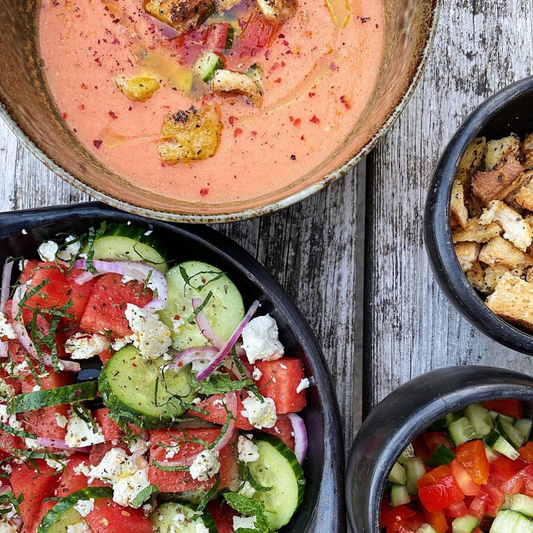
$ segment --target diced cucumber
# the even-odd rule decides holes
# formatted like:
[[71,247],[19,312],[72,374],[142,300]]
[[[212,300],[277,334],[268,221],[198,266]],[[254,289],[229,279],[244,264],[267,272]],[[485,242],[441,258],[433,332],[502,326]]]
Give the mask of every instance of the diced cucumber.
[[466,515],[466,516],[455,519],[452,523],[452,533],[471,533],[477,527],[479,523],[478,519],[470,515]]
[[[244,310],[243,301],[240,293],[232,281],[219,269],[209,264],[197,261],[189,261],[172,268],[166,275],[169,295],[166,308],[159,312],[161,319],[170,328],[173,341],[173,346],[177,351],[182,351],[190,347],[204,346],[209,344],[194,320],[192,298],[200,298],[203,303],[211,292],[211,296],[202,310],[215,333],[224,341],[228,340],[239,324],[244,316]],[[184,322],[176,328],[175,322],[176,316]],[[182,276],[184,272],[187,279]]]
[[452,412],[445,415],[444,418],[446,422],[448,425],[457,420],[461,417],[459,413],[455,412],[456,413]]
[[[93,259],[117,261],[117,260],[140,261],[152,265],[165,274],[168,270],[168,266],[166,262],[166,248],[154,233],[149,230],[126,224],[111,223],[107,225],[103,234],[95,239],[94,244],[94,254]],[[87,246],[83,251],[87,253]]]
[[461,417],[456,420],[450,423],[448,427],[448,431],[450,438],[455,446],[458,446],[477,437],[474,429],[466,417]]
[[527,518],[521,514],[517,521],[513,530],[513,533],[533,533],[533,521],[532,521],[528,518]]
[[501,417],[502,418],[508,422],[514,425],[515,419],[512,418],[505,415],[500,414],[494,411],[489,411],[489,414],[492,420],[495,421],[497,417]]
[[128,345],[115,353],[103,368],[99,378],[99,390],[103,401],[110,411],[123,419],[145,429],[151,429],[164,426],[181,416],[194,397],[194,393],[189,384],[190,367],[183,367],[178,374],[168,369],[164,362],[148,360],[141,356],[137,348]]
[[488,446],[486,442],[484,442],[484,446],[487,457],[487,458],[491,464],[493,462],[501,455],[497,452],[492,448]]
[[426,465],[431,467],[435,467],[448,464],[455,459],[456,456],[455,453],[443,445],[439,445],[438,447],[428,460],[426,461]]
[[436,531],[430,524],[426,523],[419,527],[416,533],[437,533]]
[[515,460],[519,457],[519,454],[513,446],[501,435],[497,431],[493,431],[487,436],[486,441],[487,445],[491,447],[499,453],[503,454],[510,459]]
[[193,67],[194,71],[202,81],[207,82],[211,79],[217,69],[218,70],[224,68],[223,60],[215,53],[211,51],[204,51],[197,60]]
[[509,495],[509,505],[512,510],[519,512],[524,515],[530,518],[533,518],[533,498],[526,495],[518,494]]
[[390,500],[392,508],[396,507],[410,503],[411,497],[408,492],[407,487],[402,485],[392,485],[390,493]]
[[417,481],[426,474],[426,469],[424,463],[422,459],[418,457],[414,457],[409,459],[404,463],[404,467],[406,472],[407,484],[406,484],[408,493],[412,496],[416,496],[418,494]]
[[402,464],[402,465],[409,459],[415,457],[415,453],[414,448],[412,444],[409,444],[404,450],[398,459],[398,463]]
[[509,422],[499,415],[496,419],[496,427],[499,433],[515,448],[519,448],[523,444],[524,440],[523,435]]
[[394,484],[402,485],[406,485],[407,480],[405,470],[403,466],[397,462],[396,462],[393,467],[388,477],[388,481]]
[[[200,515],[191,507],[174,502],[168,502],[159,505],[150,517],[153,527],[153,533],[175,533],[179,530],[180,533],[195,533],[200,529],[203,531],[207,530],[210,533],[217,533],[217,529],[211,516],[205,509]],[[175,519],[180,514],[179,526]],[[205,528],[197,528],[198,525],[203,525]]]
[[474,429],[478,438],[483,438],[487,436],[493,428],[493,423],[488,410],[484,408],[481,404],[471,404],[465,408],[464,413],[467,418]]
[[440,419],[439,419],[432,424],[427,428],[427,431],[432,432],[443,431],[447,429],[448,425],[448,421],[444,417]]
[[507,494],[506,493],[504,502],[500,508],[500,510],[507,510],[511,509],[511,495]]
[[288,523],[302,502],[304,494],[305,480],[302,469],[293,451],[276,437],[266,434],[262,434],[259,436],[255,436],[253,442],[258,447],[259,459],[248,464],[250,472],[255,481],[265,487],[273,487],[268,492],[257,491],[253,497],[261,501],[265,507],[265,514],[273,529],[277,530]]
[[512,533],[519,519],[522,515],[516,511],[508,510],[504,510],[498,512],[492,525],[489,533]]
[[514,426],[524,438],[524,443],[528,441],[530,436],[533,425],[533,421],[525,418],[520,420],[516,420]]

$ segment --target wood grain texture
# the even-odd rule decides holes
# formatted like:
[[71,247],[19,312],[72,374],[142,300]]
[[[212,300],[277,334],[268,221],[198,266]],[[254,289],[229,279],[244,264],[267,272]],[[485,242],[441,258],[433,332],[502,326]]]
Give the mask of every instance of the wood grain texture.
[[393,389],[410,378],[437,367],[467,364],[488,364],[533,373],[533,358],[505,349],[479,333],[451,307],[434,282],[423,246],[423,206],[432,171],[442,150],[466,116],[484,99],[508,84],[532,73],[533,27],[533,3],[529,0],[457,0],[444,2],[434,50],[421,83],[401,118],[373,153],[369,161],[367,208],[367,267],[365,308],[367,320],[365,331],[366,378],[366,408],[378,402]]

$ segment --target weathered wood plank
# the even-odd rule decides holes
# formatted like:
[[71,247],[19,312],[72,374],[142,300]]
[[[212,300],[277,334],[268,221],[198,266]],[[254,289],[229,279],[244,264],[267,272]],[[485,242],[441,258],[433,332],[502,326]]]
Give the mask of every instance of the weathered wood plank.
[[474,330],[450,305],[436,286],[423,247],[423,208],[430,177],[439,155],[463,119],[479,102],[509,83],[532,73],[533,27],[533,5],[530,0],[495,0],[488,2],[473,0],[458,0],[444,2],[435,48],[420,86],[400,119],[371,156],[367,210],[370,214],[367,238],[366,318],[365,339],[367,407],[378,402],[394,388],[412,377],[437,367],[466,364],[486,364],[533,372],[533,359],[501,347]]

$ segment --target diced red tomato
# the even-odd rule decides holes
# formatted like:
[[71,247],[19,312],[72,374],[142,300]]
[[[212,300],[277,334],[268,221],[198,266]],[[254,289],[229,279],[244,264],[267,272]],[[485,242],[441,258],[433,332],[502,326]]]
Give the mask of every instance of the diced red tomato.
[[504,482],[508,480],[524,469],[527,464],[520,459],[512,460],[501,454],[497,459],[490,464],[491,476],[493,471],[500,475],[500,481]]
[[391,525],[396,522],[401,522],[407,519],[416,515],[416,512],[407,505],[402,505],[392,508],[389,500],[383,498],[381,509],[380,519],[380,523],[381,527],[387,527]]
[[271,434],[278,437],[282,442],[292,450],[294,450],[295,446],[295,440],[293,428],[292,423],[287,415],[278,415],[276,423],[273,428],[264,428],[260,431]]
[[415,532],[419,531],[418,530],[425,522],[424,516],[420,513],[417,512],[415,515],[404,520],[402,524],[411,531]]
[[469,473],[463,465],[455,458],[449,465],[450,469],[455,480],[457,484],[463,493],[467,496],[476,496],[481,490],[480,485],[476,484]]
[[407,527],[406,526],[404,522],[398,522],[394,523],[386,529],[386,533],[415,533]]
[[525,482],[522,492],[522,493],[528,496],[533,497],[533,478],[526,477]]
[[505,501],[505,493],[499,488],[489,483],[486,485],[482,486],[483,491],[488,495],[489,499],[488,506],[487,504],[486,514],[494,518],[498,512]]
[[522,491],[526,480],[533,478],[533,465],[529,465],[515,475],[502,485],[501,488],[506,494],[517,494]]
[[[109,417],[109,408],[102,408],[97,410],[92,413],[96,421],[100,425],[104,437],[106,441],[110,441],[122,439],[125,436],[123,431],[118,424]],[[131,424],[129,424],[130,429],[132,430],[133,434],[137,435],[141,433],[141,429]]]
[[126,284],[122,283],[122,276],[118,274],[105,274],[95,281],[83,315],[81,319],[81,328],[92,333],[103,333],[110,330],[113,338],[121,338],[132,333],[127,319],[124,314],[128,303],[143,307],[152,299],[152,291],[145,288],[143,283],[136,281],[131,281]]
[[[191,416],[196,416],[213,423],[223,425],[227,418],[227,411],[223,404],[221,403],[222,397],[221,395],[214,395],[199,403],[195,406],[198,410],[205,411],[206,414],[201,413],[196,410],[188,410],[187,414]],[[239,394],[237,394],[237,409],[236,426],[237,428],[249,431],[254,429],[246,417],[242,416],[243,407],[241,398]]]
[[423,486],[419,488],[418,495],[421,502],[429,511],[434,512],[442,510],[464,499],[464,496],[454,479],[453,476],[449,475],[432,484]]
[[512,399],[501,399],[499,400],[494,400],[483,402],[483,406],[487,409],[491,410],[503,415],[508,416],[515,419],[523,419],[523,408],[522,404],[520,400]]
[[117,504],[110,499],[99,499],[94,501],[94,508],[86,517],[87,522],[94,533],[152,533],[153,527],[149,517],[145,517],[142,509],[125,508]]
[[469,514],[475,517],[480,521],[485,517],[490,501],[490,499],[487,493],[482,491],[474,498],[469,507]]
[[216,23],[209,26],[207,30],[206,44],[206,48],[212,51],[225,50],[228,37],[228,33],[231,27],[229,23]]
[[451,472],[450,468],[446,465],[442,465],[431,470],[416,482],[419,489],[426,486],[436,483],[446,477],[451,476]]
[[468,509],[464,501],[459,501],[447,507],[443,510],[444,514],[449,517],[456,518],[462,517],[468,515]]
[[440,445],[442,445],[449,449],[452,449],[452,445],[449,440],[447,436],[444,432],[430,432],[422,435],[426,444],[429,454],[432,455]]
[[214,521],[218,533],[233,533],[234,530],[233,525],[233,516],[240,516],[236,511],[220,500],[209,501],[207,505],[207,509]]
[[463,465],[474,481],[479,485],[486,484],[490,474],[490,464],[487,457],[483,443],[481,440],[473,440],[459,446],[456,451],[457,460]]
[[424,516],[426,520],[433,528],[438,533],[445,533],[449,528],[444,511],[430,512],[424,508],[423,509]]
[[300,383],[305,377],[302,361],[299,359],[288,357],[284,357],[274,361],[259,361],[256,365],[262,373],[261,378],[257,381],[257,385],[262,395],[273,399],[276,406],[276,413],[283,414],[300,411],[307,405],[305,389],[299,392],[296,391]]
[[520,454],[521,459],[528,462],[533,462],[533,441],[531,441],[526,444],[517,450]]
[[242,33],[239,40],[239,45],[246,50],[252,51],[251,50],[264,48],[268,46],[274,33],[276,26],[265,20],[263,16],[259,14],[257,14],[250,19]]
[[57,490],[57,497],[64,497],[72,493],[83,489],[88,486],[88,478],[82,473],[79,470],[80,465],[84,463],[89,467],[89,459],[88,455],[77,453],[69,457],[64,470],[61,476]]

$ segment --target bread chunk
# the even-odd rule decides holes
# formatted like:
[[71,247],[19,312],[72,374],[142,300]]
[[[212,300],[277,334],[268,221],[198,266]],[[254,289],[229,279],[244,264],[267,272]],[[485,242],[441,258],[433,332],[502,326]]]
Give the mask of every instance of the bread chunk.
[[262,12],[265,19],[273,21],[283,22],[294,16],[297,8],[297,0],[257,0],[257,4]]
[[236,5],[242,2],[242,0],[216,0],[217,11],[221,13],[223,13],[227,11]]
[[518,190],[514,196],[514,202],[520,207],[529,211],[533,211],[533,171],[527,171],[529,172],[524,172],[524,176],[526,179],[525,183]]
[[500,226],[497,223],[481,224],[479,218],[474,218],[469,220],[466,226],[460,230],[454,232],[452,238],[454,243],[465,242],[470,242],[485,243],[489,241],[494,237],[501,234],[502,230]]
[[513,158],[518,159],[520,155],[521,145],[519,138],[514,135],[510,135],[510,136],[496,140],[492,140],[487,143],[485,149],[485,170],[488,171],[492,170],[505,159],[513,157]]
[[480,253],[481,245],[477,243],[473,242],[462,242],[456,244],[455,247],[456,254],[459,261],[464,272],[466,272],[474,268],[474,266],[478,259]]
[[220,69],[216,71],[210,81],[210,87],[212,92],[219,94],[232,93],[244,95],[250,102],[259,107],[262,105],[263,95],[262,70],[259,66],[255,65],[246,73],[242,73],[224,69]]
[[467,209],[465,205],[465,200],[463,184],[459,180],[455,179],[453,184],[450,207],[451,214],[457,222],[461,227],[465,227],[468,221],[469,214]]
[[509,269],[525,267],[525,266],[533,264],[532,258],[528,255],[519,250],[508,241],[500,236],[496,236],[482,248],[479,254],[479,261],[487,265],[492,266],[501,265],[505,266]]
[[[484,273],[484,291],[486,294],[490,294],[494,292],[502,277],[506,274],[511,273],[511,270],[507,266],[501,265],[496,265],[485,268]],[[512,271],[512,275],[518,275],[516,270]]]
[[145,10],[150,14],[175,29],[178,35],[199,27],[215,10],[215,6],[211,0],[150,0],[145,6]]
[[459,182],[464,184],[468,182],[471,176],[477,171],[481,164],[484,154],[486,143],[486,137],[479,137],[473,139],[467,148],[461,160],[455,177]]
[[159,81],[157,79],[148,77],[122,76],[115,76],[114,81],[117,86],[128,99],[135,102],[143,102],[149,99],[160,87]]
[[502,200],[518,186],[518,181],[522,173],[523,168],[516,158],[510,157],[497,165],[494,170],[486,172],[477,171],[472,178],[472,189],[474,194],[481,199],[484,203],[488,203],[493,200]]
[[483,293],[489,293],[487,286],[485,282],[485,272],[483,268],[479,262],[475,262],[472,268],[465,273],[469,282],[474,288]]
[[524,140],[521,147],[521,161],[523,166],[525,170],[533,170],[533,133],[525,136]]

